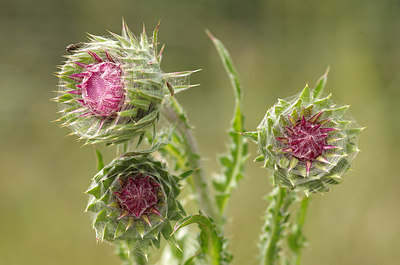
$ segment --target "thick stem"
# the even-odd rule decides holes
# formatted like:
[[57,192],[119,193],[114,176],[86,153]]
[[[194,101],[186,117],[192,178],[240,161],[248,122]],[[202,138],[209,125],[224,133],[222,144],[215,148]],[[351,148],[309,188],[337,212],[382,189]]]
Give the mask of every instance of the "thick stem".
[[289,191],[284,188],[279,187],[275,187],[269,195],[270,204],[267,210],[266,215],[266,220],[263,231],[264,232],[261,239],[261,253],[262,257],[261,262],[262,265],[274,265],[278,259],[280,250],[280,243],[284,235],[284,229],[286,228],[289,217],[289,213],[288,209],[293,202],[294,198],[292,191]]
[[198,154],[198,150],[197,143],[193,135],[191,126],[188,123],[180,107],[175,99],[171,98],[171,105],[164,104],[162,112],[167,119],[172,123],[176,124],[178,131],[184,136],[185,140],[186,149],[188,156],[188,161],[190,169],[196,169],[191,177],[193,182],[193,187],[195,191],[200,210],[204,212],[207,215],[213,218],[218,223],[219,218],[221,217],[217,214],[217,210],[214,203],[211,198],[210,190],[207,183],[206,178],[202,169],[202,164],[200,158]]

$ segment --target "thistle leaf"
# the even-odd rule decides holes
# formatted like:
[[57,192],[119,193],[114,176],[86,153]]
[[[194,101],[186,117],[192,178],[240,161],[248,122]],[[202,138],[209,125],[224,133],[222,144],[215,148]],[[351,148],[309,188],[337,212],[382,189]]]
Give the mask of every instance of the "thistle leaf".
[[287,190],[285,188],[275,187],[271,192],[268,197],[268,199],[270,202],[266,212],[265,223],[261,236],[260,241],[260,247],[262,264],[274,265],[276,261],[280,258],[282,254],[281,247],[281,240],[284,234],[285,228],[287,227],[289,219],[289,207],[293,202],[295,198],[295,193]]
[[248,157],[247,154],[247,140],[243,134],[244,130],[244,118],[241,111],[242,89],[240,81],[232,60],[225,46],[208,31],[205,32],[213,42],[222,61],[231,82],[234,91],[235,101],[235,107],[230,129],[229,134],[231,138],[231,143],[227,154],[224,155],[219,159],[223,167],[223,174],[226,178],[214,178],[214,185],[219,187],[219,192],[216,194],[217,202],[220,213],[223,213],[229,198],[233,190],[237,186],[239,181],[244,174],[244,169],[245,163]]
[[221,236],[219,234],[215,225],[215,224],[211,218],[201,215],[190,215],[178,221],[175,225],[173,230],[172,235],[176,233],[180,229],[188,225],[196,223],[198,224],[201,231],[199,239],[200,243],[201,252],[205,254],[206,257],[208,257],[207,264],[218,265],[228,264],[232,257],[225,249],[226,245],[226,240]]

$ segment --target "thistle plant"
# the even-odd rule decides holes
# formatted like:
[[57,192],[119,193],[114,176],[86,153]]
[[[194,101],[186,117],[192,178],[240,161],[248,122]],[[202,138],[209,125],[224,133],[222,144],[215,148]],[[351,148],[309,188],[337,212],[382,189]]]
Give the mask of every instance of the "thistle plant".
[[[339,106],[333,103],[331,94],[321,98],[327,79],[329,68],[324,75],[318,80],[316,85],[312,90],[308,85],[296,96],[286,99],[280,99],[267,112],[256,131],[244,133],[245,135],[255,141],[258,145],[261,154],[255,160],[262,163],[271,173],[274,188],[268,197],[270,204],[267,210],[260,244],[262,264],[275,264],[280,257],[283,263],[300,264],[301,248],[305,246],[305,239],[302,233],[310,193],[321,193],[329,191],[331,185],[342,183],[342,175],[350,168],[350,164],[359,150],[357,146],[356,135],[364,129],[357,126],[356,122],[346,115],[349,106]],[[290,223],[290,208],[295,201],[301,201],[297,219],[294,223]],[[293,255],[291,262],[282,249],[282,238],[288,234],[288,246]]]
[[[329,191],[332,185],[341,183],[343,174],[350,169],[351,163],[358,151],[356,135],[363,130],[347,114],[348,106],[335,105],[331,95],[324,96],[323,91],[326,84],[328,71],[319,79],[314,89],[307,86],[297,95],[287,99],[280,99],[268,111],[255,131],[245,131],[241,102],[243,90],[231,58],[223,44],[208,31],[208,36],[214,44],[231,81],[234,93],[235,105],[229,133],[230,141],[227,152],[220,156],[221,173],[206,177],[191,126],[183,107],[173,95],[194,86],[189,84],[188,77],[196,71],[165,73],[160,69],[163,47],[158,51],[157,26],[151,38],[147,36],[145,30],[137,38],[123,21],[122,35],[101,36],[89,35],[89,42],[68,46],[69,55],[57,74],[60,80],[55,99],[59,106],[62,125],[70,127],[73,133],[88,144],[97,145],[117,145],[117,156],[105,166],[99,149],[95,148],[98,161],[98,172],[92,179],[92,183],[86,192],[90,198],[86,210],[92,217],[96,239],[116,246],[118,255],[125,265],[142,264],[161,264],[176,265],[203,264],[221,265],[230,264],[234,256],[229,251],[228,241],[224,234],[226,215],[225,210],[231,196],[245,174],[245,164],[248,158],[247,140],[255,141],[259,148],[259,156],[254,160],[263,164],[271,178],[273,188],[267,198],[270,202],[265,215],[265,222],[260,235],[260,264],[300,264],[302,250],[306,244],[303,228],[310,195]],[[193,192],[195,196],[195,209],[186,206]],[[151,256],[158,248],[161,253],[159,261],[152,261]],[[138,149],[141,143],[147,145],[147,149]],[[198,224],[199,230],[194,230],[192,224]],[[188,193],[180,194],[187,187]],[[161,244],[164,239],[168,244]]]

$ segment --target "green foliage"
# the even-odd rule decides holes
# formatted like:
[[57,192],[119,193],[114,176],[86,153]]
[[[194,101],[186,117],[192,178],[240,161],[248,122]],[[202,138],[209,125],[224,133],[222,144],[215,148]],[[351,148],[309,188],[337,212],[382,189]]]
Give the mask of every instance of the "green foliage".
[[275,187],[268,196],[267,198],[270,202],[269,206],[266,211],[265,222],[260,239],[261,264],[266,265],[274,265],[277,261],[283,255],[281,246],[283,237],[288,224],[290,215],[289,208],[295,199],[295,193],[284,188]]
[[[170,142],[164,147],[159,150],[162,156],[171,161],[170,165],[173,166],[174,171],[183,176],[196,194],[196,198],[199,205],[199,209],[208,215],[218,220],[220,218],[217,212],[209,190],[208,189],[208,184],[202,170],[201,160],[198,152],[197,143],[192,133],[192,128],[183,109],[175,98],[171,98],[163,104],[162,113],[169,122],[175,127]],[[190,177],[189,173],[193,173]]]
[[228,200],[230,197],[233,190],[237,187],[239,180],[243,178],[245,163],[248,158],[247,139],[241,134],[244,130],[244,117],[242,113],[242,108],[241,104],[242,98],[242,89],[237,72],[236,71],[232,60],[225,46],[208,31],[207,32],[208,35],[213,42],[217,50],[230,79],[234,91],[235,101],[235,105],[234,114],[231,123],[231,127],[229,130],[229,135],[231,138],[231,144],[230,142],[228,153],[220,157],[219,160],[223,168],[223,173],[214,176],[213,181],[214,186],[217,192],[216,197],[216,202],[220,213],[223,214]]
[[[322,98],[329,68],[312,89],[307,84],[298,95],[289,99],[281,99],[269,109],[256,131],[245,132],[242,110],[242,88],[232,60],[225,46],[208,31],[208,35],[214,44],[221,59],[233,87],[235,104],[229,132],[230,142],[227,153],[218,158],[223,172],[212,177],[213,191],[209,188],[189,122],[184,110],[173,95],[194,86],[188,84],[187,79],[194,71],[163,73],[160,68],[163,47],[158,54],[158,24],[154,31],[152,39],[148,38],[144,29],[139,38],[134,35],[123,21],[122,35],[111,33],[112,37],[90,36],[90,41],[81,48],[71,54],[59,73],[61,91],[57,92],[56,100],[60,105],[63,125],[72,127],[73,132],[89,143],[121,144],[123,153],[106,166],[100,151],[95,148],[98,171],[90,187],[86,192],[90,197],[86,211],[91,213],[97,240],[118,244],[117,253],[125,265],[148,265],[149,247],[161,248],[161,236],[170,243],[165,248],[161,260],[162,264],[175,265],[228,265],[233,256],[227,251],[227,241],[222,234],[225,217],[225,209],[229,199],[243,177],[248,153],[247,138],[257,143],[261,154],[255,159],[272,173],[273,190],[267,198],[270,202],[265,215],[265,221],[260,238],[261,261],[262,265],[273,265],[279,262],[286,265],[299,265],[301,260],[301,250],[307,245],[303,230],[310,193],[328,191],[331,185],[340,183],[342,174],[350,168],[350,163],[358,151],[356,137],[362,129],[346,116],[349,106],[338,106],[332,102],[331,95]],[[124,105],[109,117],[87,113],[77,90],[79,83],[70,76],[79,72],[77,65],[90,64],[96,58],[91,51],[96,51],[100,59],[107,57],[110,62],[114,62],[113,57],[122,66],[124,89]],[[304,138],[306,119],[312,130],[324,129],[318,134],[309,133],[312,139],[316,134],[324,142],[319,148],[325,152],[314,156],[299,156],[288,143],[299,138],[290,138],[297,126],[303,125],[300,139]],[[187,216],[178,198],[181,183],[188,184],[195,193],[200,214]],[[307,196],[302,197],[297,216],[291,219],[291,205],[300,198],[298,190],[304,191]],[[145,180],[148,186],[134,186],[127,192],[126,183]],[[189,224],[197,224],[200,230],[195,243],[193,230],[188,229]],[[138,216],[126,208],[126,200],[132,208],[145,209]],[[148,150],[137,150],[138,145],[147,140]],[[157,130],[156,125],[161,115],[165,128]],[[316,152],[317,141],[313,139],[309,153]],[[133,139],[137,139],[136,150],[129,150]],[[169,163],[169,168],[162,162],[154,158],[160,156]],[[145,192],[154,203],[149,205],[144,197]]]
[[229,263],[232,258],[232,255],[226,251],[226,240],[219,232],[213,220],[210,218],[203,215],[190,215],[178,221],[175,225],[173,233],[186,226],[192,224],[197,223],[201,231],[199,238],[200,247],[201,251],[201,255],[198,255],[189,259],[185,264],[196,264],[198,263],[193,263],[195,259],[202,259],[206,261],[206,264],[213,265],[224,265]]
[[170,166],[173,166],[173,171],[182,173],[191,170],[195,170],[191,166],[192,162],[199,159],[199,155],[191,148],[187,133],[191,128],[187,117],[182,107],[179,103],[175,98],[171,98],[165,102],[163,106],[163,114],[172,124],[173,128],[170,139],[166,145],[161,147],[158,151],[166,158],[171,161]]

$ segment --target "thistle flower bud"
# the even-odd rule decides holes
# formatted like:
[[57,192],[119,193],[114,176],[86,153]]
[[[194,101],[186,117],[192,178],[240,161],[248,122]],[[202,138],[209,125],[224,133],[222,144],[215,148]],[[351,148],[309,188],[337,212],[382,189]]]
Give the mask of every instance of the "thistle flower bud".
[[95,175],[93,182],[87,192],[90,196],[89,202],[86,211],[93,213],[94,220],[93,225],[98,239],[105,242],[125,244],[129,252],[146,255],[148,246],[152,244],[158,247],[160,243],[160,233],[169,241],[174,241],[170,236],[172,230],[171,221],[176,221],[184,215],[184,210],[176,198],[180,191],[177,177],[169,174],[164,165],[147,155],[142,155],[133,157],[125,156],[117,158]]
[[320,98],[327,77],[326,73],[319,81],[316,89],[310,89],[307,84],[301,93],[295,97],[283,100],[281,99],[269,110],[253,135],[257,140],[261,154],[256,160],[264,162],[265,167],[270,169],[274,172],[273,176],[274,184],[292,189],[301,189],[307,194],[311,192],[323,192],[328,191],[331,184],[337,184],[341,182],[341,177],[350,167],[350,163],[358,152],[357,141],[355,137],[363,128],[358,128],[355,122],[345,115],[349,106],[339,106],[333,103],[330,95],[324,98]]
[[[157,53],[157,39],[158,25],[155,30],[151,41],[147,36],[144,29],[138,40],[123,22],[122,36],[112,33],[110,37],[101,37],[89,34],[89,42],[80,47],[76,44],[73,49],[67,49],[73,53],[68,55],[68,59],[57,74],[60,79],[59,90],[55,99],[59,104],[60,112],[62,116],[59,120],[63,122],[63,126],[69,126],[76,135],[90,143],[119,143],[131,140],[138,136],[142,137],[147,130],[155,126],[158,119],[160,106],[166,94],[173,93],[173,87],[168,81],[189,76],[193,71],[174,73],[163,73],[160,67],[162,53]],[[191,86],[183,84],[178,87],[182,90]]]

